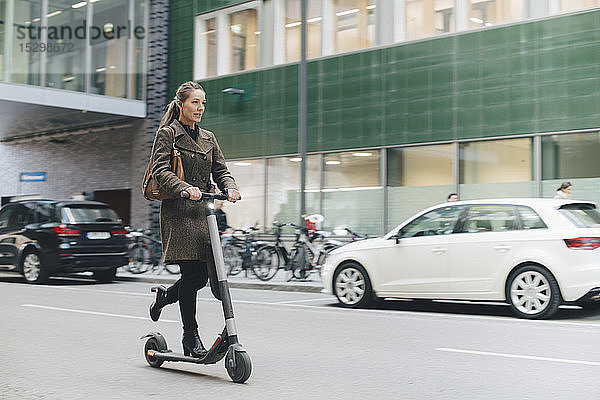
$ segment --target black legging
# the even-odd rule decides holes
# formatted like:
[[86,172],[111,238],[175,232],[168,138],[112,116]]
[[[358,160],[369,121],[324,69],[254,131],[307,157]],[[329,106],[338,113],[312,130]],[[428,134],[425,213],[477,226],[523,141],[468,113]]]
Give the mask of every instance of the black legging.
[[196,303],[197,291],[205,287],[210,277],[211,284],[211,290],[216,298],[220,300],[217,276],[211,259],[210,262],[190,260],[184,260],[176,262],[180,267],[181,278],[168,288],[166,297],[168,305],[179,301],[179,305],[180,309],[184,332],[191,332],[196,331],[198,327],[196,319]]

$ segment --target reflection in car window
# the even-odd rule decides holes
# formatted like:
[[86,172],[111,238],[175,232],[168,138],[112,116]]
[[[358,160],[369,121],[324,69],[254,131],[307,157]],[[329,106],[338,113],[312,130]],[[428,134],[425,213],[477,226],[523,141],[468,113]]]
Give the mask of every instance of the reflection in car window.
[[519,217],[521,221],[522,229],[534,229],[547,228],[547,226],[536,212],[532,209],[528,207],[524,206],[518,206]]
[[16,208],[15,212],[12,213],[9,219],[9,226],[24,226],[30,224],[34,222],[34,215],[35,203],[25,203],[23,204],[19,204]]
[[578,204],[568,204],[560,207],[559,211],[573,222],[576,226],[585,228],[600,227],[600,213],[594,204],[584,203],[580,203]]
[[5,207],[0,210],[0,228],[4,228],[9,226],[9,222],[10,216],[15,208],[13,207]]
[[402,228],[399,233],[398,237],[413,237],[439,235],[443,235],[452,233],[460,214],[464,209],[464,206],[450,206],[437,209],[429,212],[417,218]]
[[56,212],[55,205],[51,203],[39,203],[38,206],[37,213],[38,223],[42,223],[55,222],[56,218]]
[[489,232],[501,232],[516,229],[514,209],[512,205],[475,205],[470,208],[461,232],[466,233]]
[[110,208],[98,206],[91,206],[85,205],[81,206],[77,205],[71,205],[62,208],[61,213],[63,222],[72,224],[79,223],[109,222],[119,222],[119,218],[115,211]]

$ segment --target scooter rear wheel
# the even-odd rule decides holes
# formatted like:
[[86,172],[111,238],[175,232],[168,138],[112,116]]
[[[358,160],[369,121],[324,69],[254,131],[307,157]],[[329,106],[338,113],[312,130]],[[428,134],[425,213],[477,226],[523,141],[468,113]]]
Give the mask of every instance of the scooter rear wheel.
[[150,337],[146,342],[144,348],[144,352],[147,363],[152,367],[159,368],[164,362],[164,361],[148,354],[148,352],[153,350],[158,351],[163,351],[167,350],[166,344],[162,345],[156,337]]
[[[226,368],[229,375],[232,380],[237,383],[242,383],[246,381],[250,376],[252,370],[252,366],[251,361],[249,355],[245,352],[235,351],[232,356],[228,355],[225,361]],[[229,357],[235,357],[235,367],[233,367],[231,358]]]

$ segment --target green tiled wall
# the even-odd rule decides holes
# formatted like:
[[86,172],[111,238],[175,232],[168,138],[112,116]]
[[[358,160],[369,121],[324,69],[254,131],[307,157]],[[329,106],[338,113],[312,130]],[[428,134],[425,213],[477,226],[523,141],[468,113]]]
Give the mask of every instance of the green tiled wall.
[[[312,61],[308,65],[308,151],[316,151],[485,137],[600,127],[600,10],[502,27],[482,30]],[[293,153],[297,151],[297,134],[298,65],[289,65],[204,81],[209,100],[204,127],[215,131],[227,157],[234,158]],[[191,78],[192,52],[173,53],[171,48],[170,81],[178,83]],[[221,90],[231,86],[248,88],[245,98],[221,94]]]

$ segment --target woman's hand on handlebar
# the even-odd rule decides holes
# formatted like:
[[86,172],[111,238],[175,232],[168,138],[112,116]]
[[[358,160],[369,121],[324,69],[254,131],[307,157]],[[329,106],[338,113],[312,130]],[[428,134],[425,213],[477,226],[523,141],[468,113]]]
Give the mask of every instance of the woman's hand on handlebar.
[[235,189],[228,189],[227,192],[228,197],[228,201],[235,203],[235,202],[241,198],[241,195],[239,191]]
[[185,191],[190,194],[189,199],[194,200],[200,200],[202,196],[202,192],[201,191],[198,187],[192,186],[189,187],[185,189]]

